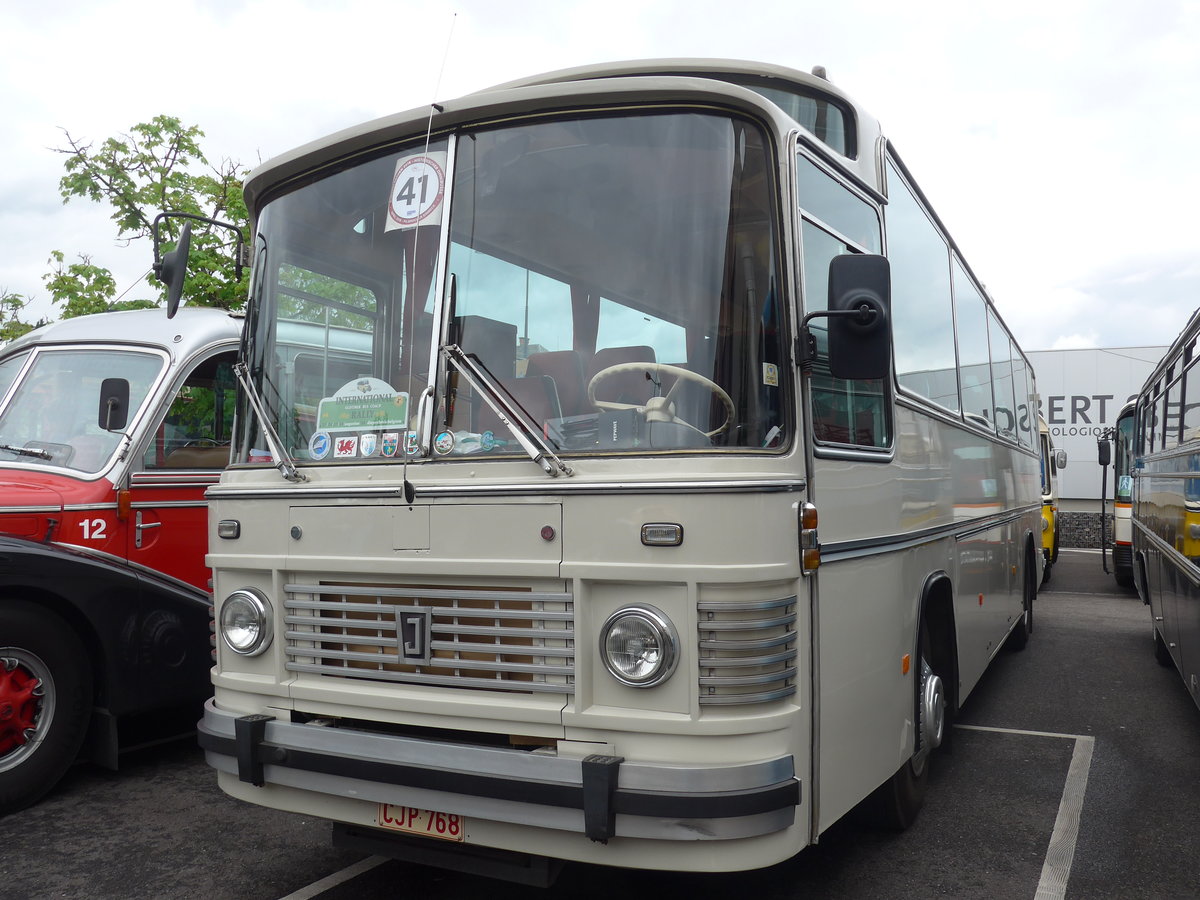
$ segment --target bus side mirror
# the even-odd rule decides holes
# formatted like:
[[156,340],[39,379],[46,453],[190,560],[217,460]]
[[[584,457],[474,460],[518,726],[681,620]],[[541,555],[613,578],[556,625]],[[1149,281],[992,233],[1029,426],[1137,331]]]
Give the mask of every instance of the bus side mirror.
[[1103,467],[1108,467],[1111,463],[1111,446],[1108,440],[1102,438],[1098,440],[1098,463]]
[[191,222],[185,222],[181,230],[179,239],[174,249],[163,254],[161,261],[155,264],[155,275],[167,287],[167,317],[173,318],[178,309],[182,295],[184,279],[186,274],[188,258],[190,252]]
[[125,378],[107,378],[102,381],[100,392],[98,419],[98,426],[105,431],[121,431],[125,429],[128,420],[130,385]]
[[1065,450],[1061,449],[1058,449],[1054,451],[1055,453],[1055,462],[1057,469],[1062,469],[1066,467],[1067,463],[1067,454]]
[[890,268],[888,260],[880,255],[848,254],[834,257],[830,262],[828,283],[829,287],[828,357],[831,376],[845,379],[883,379],[891,369],[892,339],[890,319]]

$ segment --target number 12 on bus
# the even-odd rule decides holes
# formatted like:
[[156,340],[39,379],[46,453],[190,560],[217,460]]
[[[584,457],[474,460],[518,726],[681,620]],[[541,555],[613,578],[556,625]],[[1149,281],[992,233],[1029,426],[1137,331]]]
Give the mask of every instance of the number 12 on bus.
[[245,801],[332,819],[337,842],[424,861],[430,854],[388,834],[404,806],[465,824],[450,865],[496,872],[501,856],[527,874],[529,858],[708,872],[763,867],[790,857],[864,800],[890,825],[907,826],[923,804],[932,754],[999,649],[1026,645],[1043,564],[1034,372],[878,123],[823,77],[749,62],[673,60],[589,67],[533,77],[345,131],[262,166],[245,183],[256,243],[234,461],[208,496],[218,641],[214,686],[200,738],[224,791]]

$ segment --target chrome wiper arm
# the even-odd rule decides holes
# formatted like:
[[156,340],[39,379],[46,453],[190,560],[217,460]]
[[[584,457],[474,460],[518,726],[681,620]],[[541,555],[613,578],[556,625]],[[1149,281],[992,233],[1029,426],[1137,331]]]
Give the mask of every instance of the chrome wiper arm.
[[277,468],[285,479],[291,482],[307,482],[307,477],[299,471],[293,458],[284,446],[283,442],[267,414],[265,405],[249,377],[245,364],[239,361],[233,366],[233,370],[249,401],[256,415]]
[[530,426],[528,416],[511,394],[474,359],[470,357],[456,344],[445,344],[441,348],[446,357],[465,378],[497,415],[534,462],[538,464],[549,476],[573,475],[573,470],[557,456],[543,438],[538,429]]
[[0,444],[0,450],[10,452],[22,456],[33,457],[49,461],[53,458],[49,452],[44,450],[21,447],[17,447],[5,444]]

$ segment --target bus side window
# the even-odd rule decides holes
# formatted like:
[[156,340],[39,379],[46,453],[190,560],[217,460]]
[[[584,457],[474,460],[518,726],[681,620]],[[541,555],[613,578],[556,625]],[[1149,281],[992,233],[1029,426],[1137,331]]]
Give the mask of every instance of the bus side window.
[[171,404],[165,419],[158,429],[144,456],[145,468],[185,468],[222,469],[228,464],[236,388],[232,367],[236,355],[231,352],[212,357],[198,365],[190,374]]
[[[891,418],[887,385],[882,379],[857,380],[833,378],[829,373],[827,358],[827,331],[822,319],[816,319],[809,327],[817,343],[817,353],[810,385],[813,436],[820,442],[884,449],[891,445]],[[834,257],[854,250],[817,225],[806,220],[803,224],[804,276],[807,310],[823,309],[827,301],[829,261]]]

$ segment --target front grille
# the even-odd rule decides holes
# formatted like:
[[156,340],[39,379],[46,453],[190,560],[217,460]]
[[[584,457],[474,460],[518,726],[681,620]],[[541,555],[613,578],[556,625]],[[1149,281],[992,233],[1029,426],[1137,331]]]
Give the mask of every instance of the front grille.
[[[348,584],[285,585],[287,671],[335,677],[529,693],[542,692],[574,693],[573,597],[568,593],[470,587],[388,586]],[[401,619],[427,621],[425,657],[416,661],[402,649],[406,641]]]
[[797,651],[795,647],[796,596],[766,601],[703,600],[698,603],[700,705],[734,705],[766,702],[792,696],[796,691],[795,683]]

